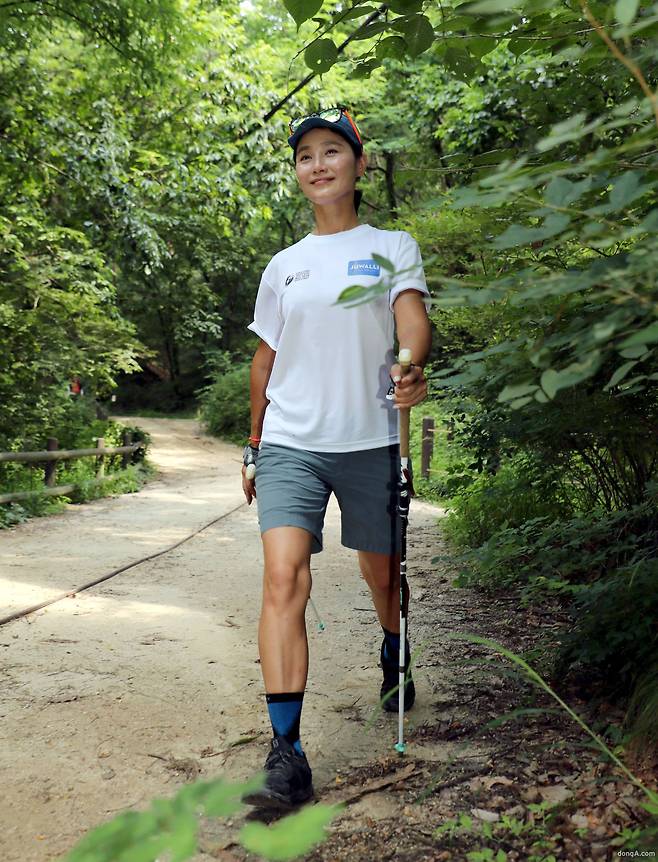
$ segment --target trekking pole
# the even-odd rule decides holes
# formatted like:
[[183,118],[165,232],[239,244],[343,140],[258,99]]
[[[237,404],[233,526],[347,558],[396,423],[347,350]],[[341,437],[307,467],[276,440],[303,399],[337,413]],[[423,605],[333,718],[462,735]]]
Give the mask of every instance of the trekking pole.
[[[410,500],[412,490],[410,470],[409,434],[410,418],[410,408],[399,409],[400,467],[398,511],[400,519],[400,605],[399,674],[398,709],[398,741],[394,748],[400,755],[404,754],[406,747],[404,740],[405,661],[409,596],[407,579],[406,538]],[[407,348],[400,348],[398,359],[403,374],[408,372],[412,361],[411,350]]]

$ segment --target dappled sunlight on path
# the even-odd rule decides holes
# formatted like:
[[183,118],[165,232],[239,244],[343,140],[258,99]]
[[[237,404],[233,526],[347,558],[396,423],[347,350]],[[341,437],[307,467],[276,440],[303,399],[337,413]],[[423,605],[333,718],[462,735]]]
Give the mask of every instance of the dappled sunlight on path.
[[[148,420],[142,423],[153,436],[152,460],[162,469],[158,478],[137,494],[70,507],[61,515],[34,520],[5,534],[0,541],[3,605],[19,609],[86,583],[125,564],[164,549],[207,524],[212,524],[188,542],[80,593],[6,625],[0,631],[4,662],[0,677],[0,769],[13,776],[0,806],[1,818],[10,825],[4,837],[4,862],[44,862],[58,858],[88,829],[127,807],[140,806],[198,776],[245,778],[261,768],[270,735],[258,657],[257,628],[261,597],[262,553],[255,505],[247,507],[240,486],[240,448],[198,436],[191,420],[163,420]],[[332,497],[325,526],[325,552],[313,557],[313,596],[327,627],[321,634],[309,609],[308,616],[311,669],[303,716],[305,748],[313,764],[316,787],[333,786],[337,769],[364,763],[373,757],[391,754],[395,736],[395,717],[380,714],[367,724],[378,703],[380,630],[353,552],[340,546],[340,512]],[[428,670],[417,671],[418,704],[407,720],[410,733],[433,714]],[[410,526],[434,524],[438,509],[418,501],[413,508]],[[181,469],[171,454],[179,444],[184,454]]]

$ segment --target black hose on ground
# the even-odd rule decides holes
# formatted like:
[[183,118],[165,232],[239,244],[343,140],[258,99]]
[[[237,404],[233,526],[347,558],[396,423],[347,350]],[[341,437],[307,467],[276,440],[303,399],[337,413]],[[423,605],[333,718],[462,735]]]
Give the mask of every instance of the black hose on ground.
[[169,547],[120,567],[115,570],[77,588],[43,602],[13,613],[0,619],[0,626],[21,618],[45,607],[67,598],[72,598],[77,594],[141,564],[157,558],[172,551],[202,532],[240,509],[247,504],[243,503],[226,513],[214,519]]

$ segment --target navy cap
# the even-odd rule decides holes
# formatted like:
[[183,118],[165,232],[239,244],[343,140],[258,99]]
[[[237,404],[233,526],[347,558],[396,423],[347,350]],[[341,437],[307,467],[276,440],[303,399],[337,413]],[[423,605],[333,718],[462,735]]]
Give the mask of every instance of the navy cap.
[[348,118],[344,113],[336,123],[318,116],[309,116],[295,131],[288,139],[289,144],[295,153],[299,142],[302,136],[307,132],[315,128],[327,128],[344,137],[359,156],[363,151],[363,146],[356,134]]

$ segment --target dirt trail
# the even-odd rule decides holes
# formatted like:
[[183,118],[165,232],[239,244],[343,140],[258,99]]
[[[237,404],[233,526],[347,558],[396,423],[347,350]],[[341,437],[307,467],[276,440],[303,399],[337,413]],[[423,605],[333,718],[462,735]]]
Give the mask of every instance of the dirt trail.
[[[269,736],[256,644],[262,558],[255,508],[245,505],[239,479],[240,449],[202,435],[193,420],[132,419],[153,435],[151,458],[161,472],[141,493],[69,507],[65,513],[18,526],[0,536],[0,616],[79,586],[130,561],[161,550],[221,515],[221,520],[176,550],[0,629],[3,662],[0,671],[0,766],[5,777],[0,811],[4,862],[45,862],[67,851],[85,831],[123,809],[144,806],[153,796],[170,794],[182,783],[198,775],[242,778],[261,767]],[[380,674],[377,665],[381,634],[353,553],[339,545],[339,510],[332,497],[325,528],[325,552],[313,557],[314,598],[328,628],[320,634],[309,608],[311,671],[303,718],[303,737],[318,789],[335,786],[336,773],[390,753],[395,737],[395,717],[379,716],[368,733],[365,724],[377,702]],[[410,572],[426,570],[435,551],[437,508],[414,500],[411,516]],[[410,731],[432,718],[432,693],[440,687],[436,668],[417,669],[418,705],[409,718]],[[452,746],[446,742],[422,752],[427,761],[448,757]],[[253,742],[230,749],[231,742],[254,736]],[[201,853],[199,859],[219,858]]]

